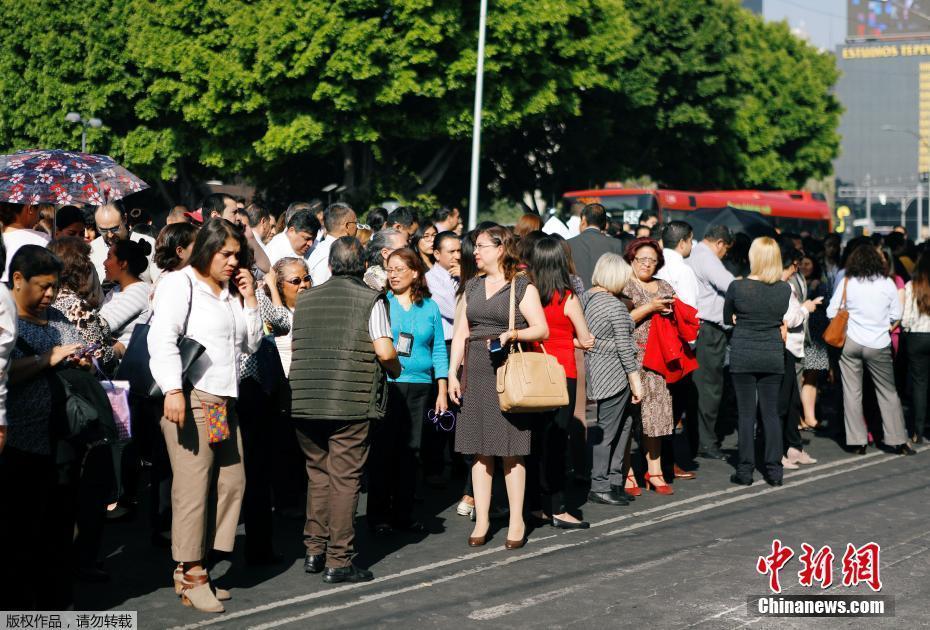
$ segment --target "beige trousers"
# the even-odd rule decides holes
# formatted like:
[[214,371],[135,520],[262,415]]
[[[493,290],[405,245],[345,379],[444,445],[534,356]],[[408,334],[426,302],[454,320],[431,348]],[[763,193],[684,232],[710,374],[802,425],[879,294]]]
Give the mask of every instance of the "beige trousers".
[[[233,550],[245,485],[241,438],[236,413],[236,399],[219,397],[194,389],[187,396],[187,413],[183,429],[163,417],[159,423],[165,438],[173,475],[171,498],[172,508],[172,554],[176,562],[195,562],[205,559],[207,548],[228,552]],[[226,400],[231,437],[221,442],[210,445],[202,403],[217,403]]]

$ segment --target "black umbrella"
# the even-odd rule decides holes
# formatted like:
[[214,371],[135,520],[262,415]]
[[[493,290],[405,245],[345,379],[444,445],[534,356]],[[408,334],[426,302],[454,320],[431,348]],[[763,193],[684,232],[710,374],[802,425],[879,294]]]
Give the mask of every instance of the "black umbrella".
[[702,239],[707,229],[713,226],[725,225],[734,233],[744,233],[753,239],[764,236],[775,237],[776,233],[771,223],[758,213],[734,208],[727,207],[725,208],[702,208],[688,214],[685,220],[691,225],[698,240]]

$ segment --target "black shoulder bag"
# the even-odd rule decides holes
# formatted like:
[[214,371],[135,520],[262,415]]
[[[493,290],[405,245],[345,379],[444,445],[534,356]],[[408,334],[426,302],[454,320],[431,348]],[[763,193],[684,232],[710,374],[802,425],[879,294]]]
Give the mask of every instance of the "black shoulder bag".
[[[152,314],[145,324],[137,324],[133,329],[129,343],[116,373],[115,380],[129,381],[131,394],[148,399],[164,396],[152,375],[149,363],[150,358],[147,340]],[[186,335],[193,299],[193,282],[188,278],[190,285],[190,294],[182,335],[178,341],[178,346],[182,370],[182,378],[186,378],[190,367],[204,353],[204,346]]]

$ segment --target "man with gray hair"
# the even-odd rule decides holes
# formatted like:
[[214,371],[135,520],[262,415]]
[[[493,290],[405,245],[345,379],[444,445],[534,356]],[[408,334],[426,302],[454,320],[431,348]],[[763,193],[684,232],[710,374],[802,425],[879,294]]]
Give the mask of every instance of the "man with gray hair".
[[368,268],[364,275],[364,282],[370,287],[378,291],[384,291],[387,283],[387,275],[385,268],[388,257],[395,251],[406,246],[408,237],[406,233],[397,230],[393,228],[385,228],[372,235],[367,247],[367,256]]
[[329,253],[330,279],[299,294],[293,320],[293,357],[289,376],[292,392],[291,414],[296,426],[298,441],[306,459],[308,495],[304,540],[306,548],[304,570],[308,573],[323,573],[323,581],[329,583],[370,581],[373,577],[371,572],[354,565],[354,523],[362,473],[367,457],[371,422],[385,416],[387,391],[386,374],[396,379],[402,371],[395,349],[384,295],[367,287],[361,280],[365,267],[363,248],[354,237],[344,236],[333,241]]
[[344,236],[355,237],[358,230],[358,222],[356,213],[348,204],[341,202],[336,202],[327,207],[324,213],[323,222],[327,234],[319,241],[309,257],[307,263],[314,287],[330,279],[329,257],[331,245],[336,240]]

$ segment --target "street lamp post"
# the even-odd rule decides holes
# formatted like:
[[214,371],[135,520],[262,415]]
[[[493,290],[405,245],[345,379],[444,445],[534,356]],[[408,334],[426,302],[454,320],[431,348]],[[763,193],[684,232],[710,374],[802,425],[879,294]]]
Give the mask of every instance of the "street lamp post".
[[65,120],[72,123],[77,123],[82,125],[81,153],[86,153],[86,139],[88,127],[95,128],[99,128],[102,126],[102,122],[98,117],[86,118],[76,112],[70,112],[66,115]]
[[481,0],[479,22],[479,34],[477,54],[476,85],[474,108],[474,113],[470,188],[468,225],[469,231],[477,226],[478,210],[478,191],[479,175],[480,141],[482,118],[484,56],[487,9],[487,0]]

